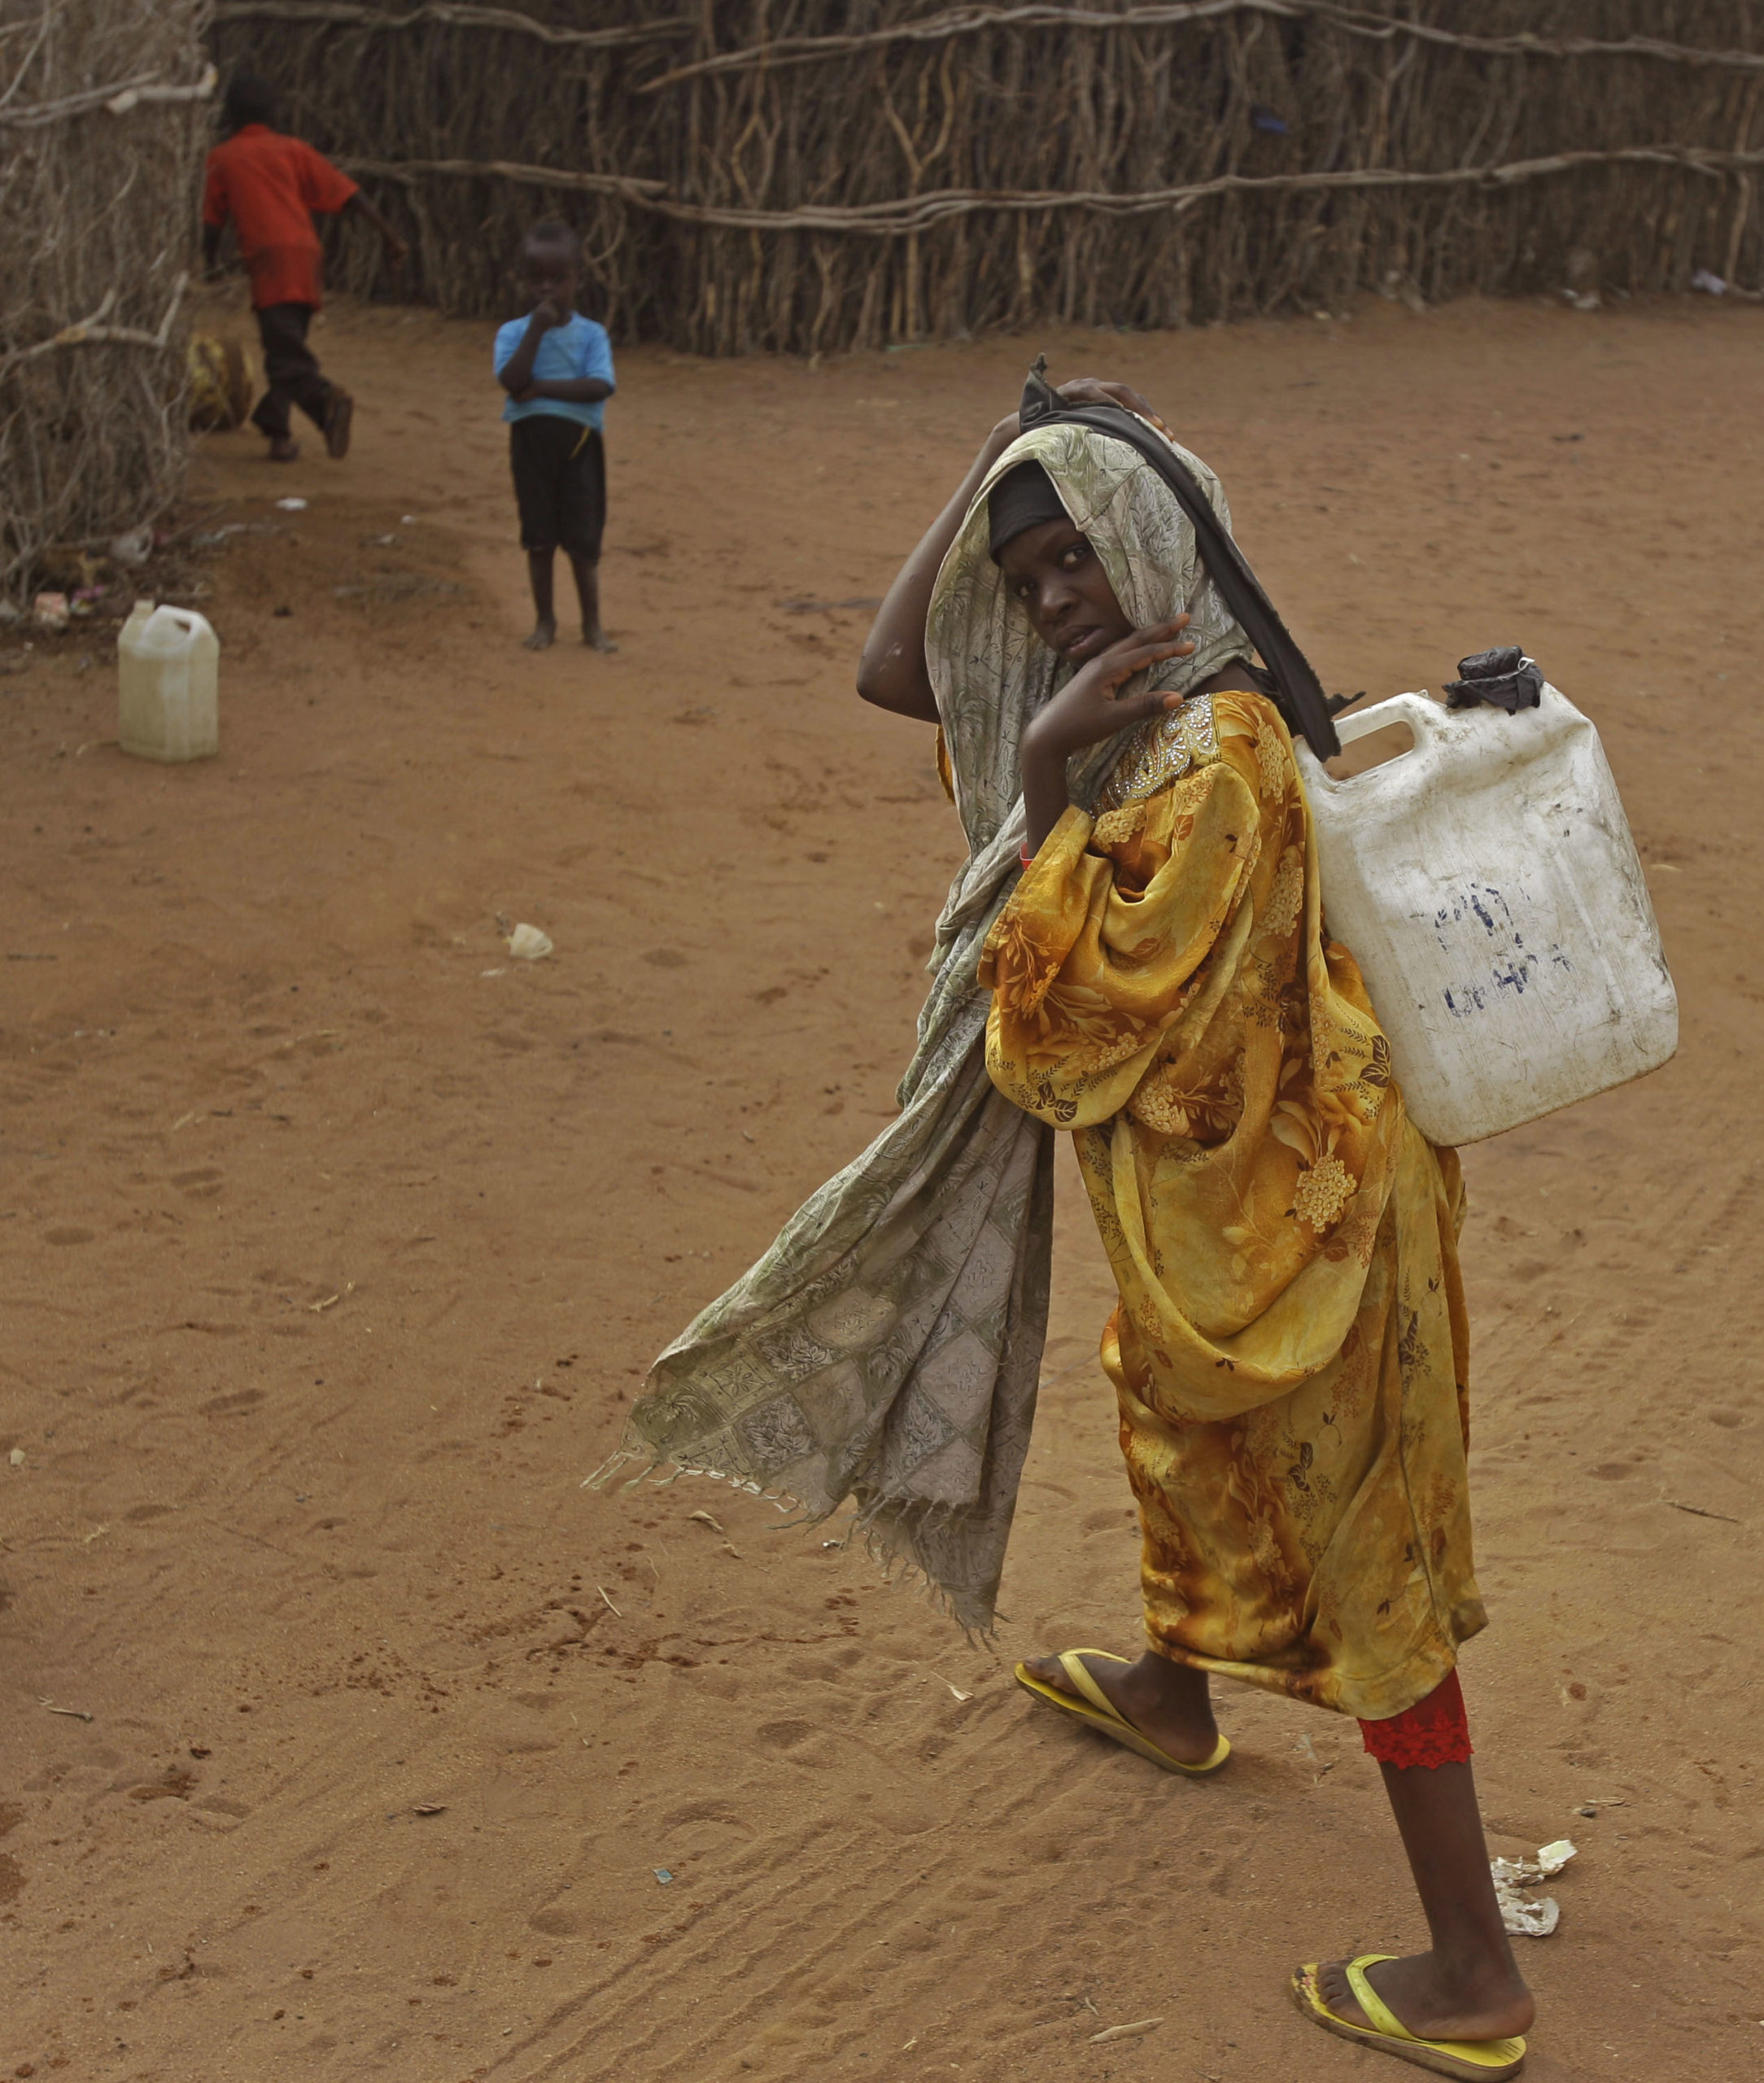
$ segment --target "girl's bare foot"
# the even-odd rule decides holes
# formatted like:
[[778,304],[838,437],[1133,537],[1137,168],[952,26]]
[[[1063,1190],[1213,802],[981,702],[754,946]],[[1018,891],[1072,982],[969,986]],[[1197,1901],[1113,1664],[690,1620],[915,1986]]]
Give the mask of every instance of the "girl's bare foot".
[[[1125,1664],[1095,1658],[1082,1658],[1085,1669],[1111,1704],[1139,1732],[1178,1762],[1197,1764],[1211,1758],[1218,1746],[1218,1734],[1204,1673],[1148,1651],[1137,1663]],[[1056,1656],[1026,1661],[1025,1668],[1038,1680],[1054,1689],[1078,1697]]]
[[619,648],[599,626],[584,631],[583,642],[587,647],[602,653],[616,653]]
[[[1424,2038],[1485,2041],[1524,2035],[1535,2020],[1535,2004],[1516,1966],[1493,1961],[1466,1970],[1431,1952],[1379,1963],[1363,1971],[1380,1998],[1410,2033]],[[1328,2009],[1343,2022],[1363,2027],[1370,2025],[1348,1982],[1346,1963],[1337,1961],[1319,1967],[1318,1989]]]
[[523,640],[524,648],[532,651],[541,651],[552,646],[557,635],[557,624],[554,617],[542,616],[527,638]]
[[299,444],[290,435],[271,437],[268,460],[279,463],[290,463],[298,460],[300,454]]
[[[1407,2030],[1423,2038],[1488,2041],[1523,2034],[1532,2024],[1535,2007],[1513,1955],[1492,1884],[1471,1763],[1468,1761],[1437,1766],[1380,1766],[1429,1926],[1433,1948],[1427,1953],[1378,1963],[1364,1971],[1373,1989]],[[1344,1963],[1331,1962],[1318,1969],[1318,1993],[1330,2011],[1347,2024],[1369,2024],[1353,1994]]]

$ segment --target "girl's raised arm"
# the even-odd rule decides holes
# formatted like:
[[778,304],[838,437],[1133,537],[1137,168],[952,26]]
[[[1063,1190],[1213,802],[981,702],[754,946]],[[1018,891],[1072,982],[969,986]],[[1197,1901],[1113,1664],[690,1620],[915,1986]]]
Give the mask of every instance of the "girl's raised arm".
[[939,718],[924,654],[926,620],[937,573],[982,481],[1020,430],[1014,413],[993,427],[955,493],[905,562],[883,602],[862,650],[858,672],[856,689],[863,700],[893,712],[935,723]]

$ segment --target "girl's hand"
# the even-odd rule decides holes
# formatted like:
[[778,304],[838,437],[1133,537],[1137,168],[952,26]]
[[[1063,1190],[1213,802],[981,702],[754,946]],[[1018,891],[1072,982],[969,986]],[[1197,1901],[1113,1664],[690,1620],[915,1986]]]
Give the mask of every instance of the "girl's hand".
[[1126,384],[1085,377],[1076,379],[1058,386],[1058,395],[1068,404],[1079,408],[1098,405],[1124,407],[1164,430],[1164,422],[1144,396]]
[[1135,674],[1170,658],[1192,654],[1195,645],[1180,638],[1190,618],[1185,613],[1169,621],[1136,630],[1081,667],[1054,699],[1028,725],[1023,739],[1024,756],[1062,764],[1074,753],[1180,704],[1182,697],[1167,690],[1155,690],[1124,698],[1116,692]]
[[1072,753],[1181,704],[1181,696],[1163,689],[1123,698],[1116,692],[1133,674],[1150,666],[1193,652],[1194,645],[1179,639],[1190,618],[1185,614],[1170,621],[1135,631],[1082,667],[1054,699],[1028,724],[1020,751],[1029,851],[1037,853],[1068,806],[1065,764]]
[[[1086,377],[1077,378],[1058,386],[1057,394],[1066,404],[1078,407],[1100,405],[1123,407],[1144,417],[1167,432],[1152,406],[1141,394],[1127,385]],[[1021,433],[1020,416],[1015,411],[997,422],[982,447],[981,454],[990,462],[996,460]]]

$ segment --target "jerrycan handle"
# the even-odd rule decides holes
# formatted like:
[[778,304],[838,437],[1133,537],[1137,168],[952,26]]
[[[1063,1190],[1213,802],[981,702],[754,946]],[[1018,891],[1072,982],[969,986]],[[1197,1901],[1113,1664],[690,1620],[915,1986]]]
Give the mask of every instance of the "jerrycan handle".
[[1438,733],[1447,713],[1424,693],[1404,692],[1351,716],[1338,716],[1334,719],[1337,735],[1343,746],[1376,731],[1399,722],[1408,723],[1415,732],[1417,750]]
[[188,634],[194,634],[205,619],[194,611],[179,608],[170,604],[164,604],[155,610],[155,616],[164,616],[176,623]]

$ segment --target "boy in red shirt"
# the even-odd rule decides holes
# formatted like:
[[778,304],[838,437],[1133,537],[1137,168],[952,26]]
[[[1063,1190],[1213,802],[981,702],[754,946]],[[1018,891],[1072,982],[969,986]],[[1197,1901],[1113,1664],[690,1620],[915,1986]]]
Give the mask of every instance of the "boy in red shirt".
[[297,404],[323,433],[328,454],[340,460],[348,449],[354,403],[347,392],[324,377],[306,339],[311,317],[321,303],[321,249],[312,222],[313,212],[357,212],[381,234],[391,264],[400,266],[408,251],[393,228],[351,179],[303,142],[273,129],[277,96],[268,81],[242,73],[229,83],[222,109],[227,138],[208,155],[203,215],[204,261],[213,268],[222,231],[229,220],[235,228],[241,257],[250,275],[269,389],[251,417],[270,441],[270,460],[292,462],[300,452],[290,433],[290,407]]

